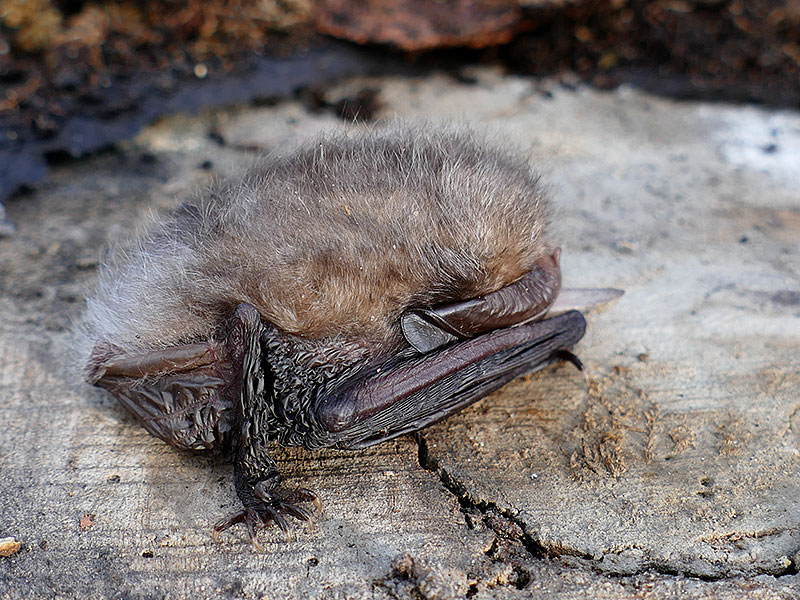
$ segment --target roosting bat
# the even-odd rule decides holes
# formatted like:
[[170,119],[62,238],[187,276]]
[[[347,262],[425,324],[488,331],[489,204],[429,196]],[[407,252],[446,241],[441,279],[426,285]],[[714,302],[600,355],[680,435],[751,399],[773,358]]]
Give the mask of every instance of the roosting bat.
[[[569,350],[585,333],[585,317],[573,309],[551,317],[560,286],[559,250],[546,234],[550,208],[537,176],[523,159],[466,130],[395,125],[386,129],[323,137],[289,154],[268,156],[239,180],[220,183],[195,203],[183,205],[172,218],[156,226],[133,248],[104,266],[98,292],[89,300],[84,326],[91,350],[86,379],[114,395],[152,434],[182,449],[229,451],[243,509],[215,524],[214,534],[243,521],[254,545],[256,528],[273,524],[288,532],[287,516],[309,521],[313,513],[303,503],[319,501],[307,488],[283,495],[276,490],[281,478],[267,443],[307,447],[363,448],[418,430],[469,405],[518,376],[540,369],[557,359],[577,360]],[[582,290],[590,302],[615,297],[615,290]]]

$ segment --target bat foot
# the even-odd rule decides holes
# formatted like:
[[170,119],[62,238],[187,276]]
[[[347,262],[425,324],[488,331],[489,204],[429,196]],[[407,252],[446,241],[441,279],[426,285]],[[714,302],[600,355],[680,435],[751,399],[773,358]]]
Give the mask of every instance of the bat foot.
[[239,523],[244,523],[247,529],[250,543],[256,550],[263,552],[263,548],[256,538],[257,530],[275,525],[283,532],[289,542],[293,541],[292,528],[286,517],[292,517],[306,523],[309,529],[313,528],[313,511],[300,505],[306,503],[312,503],[318,512],[322,510],[322,504],[316,493],[305,488],[300,488],[284,496],[271,492],[263,491],[256,485],[255,493],[246,503],[245,507],[241,510],[231,514],[217,522],[212,530],[212,536],[215,542],[220,542],[219,533]]

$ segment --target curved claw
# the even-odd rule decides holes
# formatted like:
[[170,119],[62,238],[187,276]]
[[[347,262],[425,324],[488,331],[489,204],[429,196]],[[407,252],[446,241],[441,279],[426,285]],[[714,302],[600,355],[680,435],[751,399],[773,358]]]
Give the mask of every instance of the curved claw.
[[283,515],[276,509],[271,510],[272,514],[272,520],[285,535],[290,535],[290,528],[288,523]]
[[312,502],[317,510],[321,512],[323,508],[322,503],[317,494],[311,490],[306,488],[298,488],[287,497],[287,499],[290,503],[294,504],[298,502]]
[[284,497],[271,493],[256,493],[258,497],[251,505],[220,520],[215,524],[212,530],[212,537],[216,543],[220,543],[220,533],[238,523],[245,523],[250,543],[259,551],[264,550],[256,538],[257,530],[275,524],[286,536],[288,542],[293,541],[292,527],[285,516],[290,516],[307,524],[309,529],[313,528],[313,511],[297,504],[304,502],[312,502],[317,509],[321,510],[322,505],[317,495],[309,489],[301,488]]
[[258,514],[248,508],[246,523],[250,542],[254,549],[260,552],[263,552],[263,546],[257,541],[256,534],[256,525],[258,517]]
[[313,526],[312,516],[311,512],[302,507],[291,504],[287,504],[285,508],[286,512],[299,520],[303,521],[310,526]]
[[219,534],[223,531],[238,523],[246,521],[247,517],[247,511],[243,510],[239,510],[218,521],[215,524],[212,530],[212,537],[216,543],[220,543]]

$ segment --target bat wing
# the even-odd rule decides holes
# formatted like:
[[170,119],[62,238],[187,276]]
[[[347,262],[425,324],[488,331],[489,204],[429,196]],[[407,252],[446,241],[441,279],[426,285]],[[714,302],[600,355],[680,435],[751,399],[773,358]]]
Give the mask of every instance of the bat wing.
[[516,282],[480,298],[440,305],[432,308],[414,309],[407,311],[401,318],[401,328],[406,339],[418,352],[426,353],[457,340],[467,339],[481,333],[514,325],[543,316],[559,294],[560,284],[559,252],[557,249],[552,255],[546,256],[536,262],[532,270]]
[[584,334],[586,324],[581,312],[571,311],[555,317],[490,332],[425,354],[399,359],[394,365],[385,365],[359,380],[348,382],[320,397],[313,413],[327,433],[319,444],[351,449],[363,448],[418,430],[471,404],[520,375],[536,371],[558,359],[572,356],[568,351]]
[[226,393],[232,378],[231,367],[224,344],[201,343],[177,346],[135,355],[113,356],[97,363],[88,381],[107,390],[152,434],[177,447],[195,450],[215,449],[221,447],[234,423],[234,407]]

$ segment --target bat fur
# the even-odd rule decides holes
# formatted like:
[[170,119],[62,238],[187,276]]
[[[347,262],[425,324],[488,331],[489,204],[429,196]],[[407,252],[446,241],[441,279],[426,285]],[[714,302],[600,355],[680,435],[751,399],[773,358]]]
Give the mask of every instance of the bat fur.
[[120,354],[142,352],[211,338],[237,304],[247,302],[280,331],[311,340],[336,338],[365,347],[392,349],[399,343],[398,318],[407,308],[477,297],[506,286],[530,270],[535,261],[554,250],[545,233],[551,211],[538,177],[523,157],[467,128],[395,123],[382,129],[326,134],[289,153],[268,155],[240,179],[219,182],[194,203],[178,210],[174,217],[154,226],[133,248],[117,253],[103,265],[97,291],[89,300],[82,328],[88,347],[107,344]]

